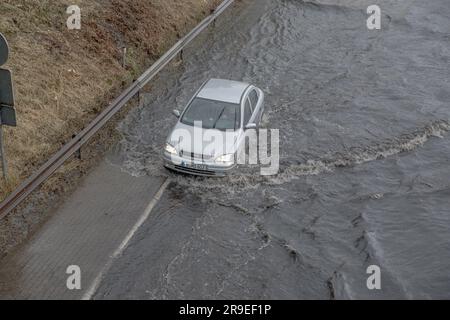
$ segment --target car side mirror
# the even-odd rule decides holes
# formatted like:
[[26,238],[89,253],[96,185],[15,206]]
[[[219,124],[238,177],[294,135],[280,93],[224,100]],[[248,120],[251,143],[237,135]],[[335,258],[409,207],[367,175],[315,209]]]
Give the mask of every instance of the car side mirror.
[[255,129],[257,128],[257,125],[254,123],[250,123],[246,125],[245,128],[246,130]]
[[178,118],[180,118],[181,115],[179,111],[177,110],[173,110],[172,114],[173,112],[173,116],[174,115]]

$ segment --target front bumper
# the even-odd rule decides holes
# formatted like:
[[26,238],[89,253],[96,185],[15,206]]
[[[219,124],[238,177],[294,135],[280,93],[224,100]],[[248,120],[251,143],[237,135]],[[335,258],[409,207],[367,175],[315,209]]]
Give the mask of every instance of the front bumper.
[[204,162],[200,160],[183,158],[178,156],[168,154],[167,152],[164,152],[164,166],[168,169],[187,174],[202,176],[214,177],[222,177],[227,175],[234,169],[236,165],[234,164],[230,166],[221,165],[211,162]]

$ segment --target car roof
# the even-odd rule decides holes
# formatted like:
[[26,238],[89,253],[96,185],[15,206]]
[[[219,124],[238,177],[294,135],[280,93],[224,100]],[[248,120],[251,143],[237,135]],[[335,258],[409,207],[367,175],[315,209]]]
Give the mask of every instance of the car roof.
[[239,104],[244,93],[249,86],[249,84],[247,83],[237,81],[218,79],[210,79],[202,88],[197,95],[197,97],[207,99],[226,102],[231,103]]

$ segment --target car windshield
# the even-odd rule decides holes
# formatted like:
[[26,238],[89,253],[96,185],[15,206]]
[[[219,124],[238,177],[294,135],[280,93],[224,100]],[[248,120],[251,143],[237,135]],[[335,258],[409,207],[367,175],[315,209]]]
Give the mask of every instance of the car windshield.
[[193,126],[195,122],[202,122],[202,128],[209,129],[230,130],[235,130],[240,127],[240,105],[225,102],[199,98],[195,98],[189,106],[181,120],[182,123]]

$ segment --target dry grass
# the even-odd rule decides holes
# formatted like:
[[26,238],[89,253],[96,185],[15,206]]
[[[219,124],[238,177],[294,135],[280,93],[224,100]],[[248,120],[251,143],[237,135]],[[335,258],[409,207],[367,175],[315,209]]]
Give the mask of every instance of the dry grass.
[[[0,5],[0,30],[8,39],[11,49],[10,59],[6,67],[12,70],[14,76],[18,128],[6,128],[5,136],[10,175],[9,180],[0,182],[0,199],[4,197],[41,165],[76,133],[88,124],[126,84],[130,84],[144,68],[148,66],[179,37],[188,31],[220,1],[215,0],[47,0],[1,0]],[[82,30],[69,32],[65,24],[68,16],[65,12],[67,7],[73,4],[80,5],[82,12]],[[121,68],[121,48],[124,44],[128,49],[128,69]]]

